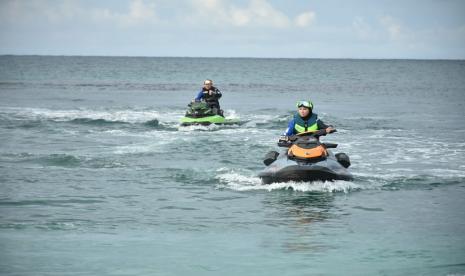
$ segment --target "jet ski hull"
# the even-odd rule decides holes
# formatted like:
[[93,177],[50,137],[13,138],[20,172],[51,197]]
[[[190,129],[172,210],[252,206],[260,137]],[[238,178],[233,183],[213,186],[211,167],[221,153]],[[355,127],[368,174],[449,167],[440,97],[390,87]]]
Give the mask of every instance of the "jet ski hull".
[[212,115],[214,116],[209,116],[197,118],[190,117],[184,116],[186,117],[181,118],[181,126],[200,125],[204,125],[217,124],[221,125],[230,124],[235,124],[239,123],[239,121],[226,119],[222,116],[218,115]]
[[276,182],[301,181],[307,182],[316,181],[348,180],[352,180],[353,176],[339,163],[333,153],[329,151],[329,156],[318,160],[308,160],[302,161],[288,158],[287,153],[281,153],[276,160],[259,173],[259,176],[264,184],[268,184]]

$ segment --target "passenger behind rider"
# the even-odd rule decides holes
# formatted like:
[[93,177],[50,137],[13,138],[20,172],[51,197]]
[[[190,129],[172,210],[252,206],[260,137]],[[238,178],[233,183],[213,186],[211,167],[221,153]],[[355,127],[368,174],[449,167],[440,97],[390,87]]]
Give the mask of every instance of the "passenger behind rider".
[[298,101],[296,105],[298,109],[297,113],[295,114],[293,118],[289,123],[287,128],[284,134],[285,137],[281,137],[281,139],[287,140],[288,137],[297,134],[309,131],[319,131],[318,135],[325,135],[335,130],[334,128],[325,124],[322,120],[318,119],[317,114],[312,112],[313,108],[313,103],[310,101]]
[[204,81],[204,85],[200,91],[198,93],[195,99],[194,100],[195,102],[199,102],[203,99],[207,104],[213,111],[216,114],[223,116],[223,111],[220,109],[219,98],[221,98],[222,94],[219,89],[213,86],[213,81],[209,79],[208,79]]

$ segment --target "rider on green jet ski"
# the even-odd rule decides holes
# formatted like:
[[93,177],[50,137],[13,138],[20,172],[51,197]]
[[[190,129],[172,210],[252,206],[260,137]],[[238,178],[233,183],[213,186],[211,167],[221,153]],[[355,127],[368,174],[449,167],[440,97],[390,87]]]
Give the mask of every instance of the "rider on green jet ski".
[[297,113],[294,115],[293,119],[289,122],[288,127],[284,133],[285,137],[291,136],[296,134],[305,132],[310,131],[314,131],[321,130],[320,135],[325,135],[335,130],[334,128],[325,124],[322,120],[318,119],[317,114],[312,112],[313,108],[313,102],[309,101],[298,101],[296,105],[298,109]]
[[221,98],[222,94],[220,90],[213,86],[213,81],[209,79],[208,79],[204,81],[204,85],[194,100],[195,102],[199,102],[203,99],[207,104],[213,111],[216,114],[223,116],[223,111],[220,109],[219,98]]

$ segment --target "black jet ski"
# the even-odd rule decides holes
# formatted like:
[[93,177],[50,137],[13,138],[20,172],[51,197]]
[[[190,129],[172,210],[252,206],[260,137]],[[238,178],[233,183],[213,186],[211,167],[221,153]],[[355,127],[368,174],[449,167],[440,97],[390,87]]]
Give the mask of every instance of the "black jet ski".
[[344,153],[333,154],[328,148],[336,148],[338,144],[330,143],[323,143],[319,141],[319,137],[326,134],[324,130],[313,132],[307,132],[288,137],[287,139],[280,139],[277,146],[289,148],[281,153],[274,151],[269,152],[265,157],[263,162],[267,167],[258,175],[264,184],[268,184],[276,182],[299,181],[320,181],[343,180],[352,180],[353,176],[347,169],[350,165],[349,157]]

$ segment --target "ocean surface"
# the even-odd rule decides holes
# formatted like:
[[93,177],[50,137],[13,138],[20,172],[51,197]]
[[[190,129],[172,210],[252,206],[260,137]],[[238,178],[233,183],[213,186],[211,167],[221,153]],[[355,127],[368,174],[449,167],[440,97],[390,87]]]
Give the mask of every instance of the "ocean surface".
[[[207,58],[83,57],[41,56],[0,56],[0,275],[465,275],[465,61]],[[311,98],[319,117],[339,130],[321,140],[340,144],[334,151],[347,153],[351,158],[354,181],[276,183],[264,186],[256,175],[264,168],[262,158],[269,150],[279,150],[276,143],[295,110],[295,101]],[[221,104],[227,118],[241,119],[241,125],[180,127],[179,120],[207,77],[223,92]]]

